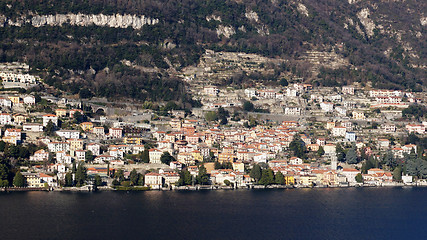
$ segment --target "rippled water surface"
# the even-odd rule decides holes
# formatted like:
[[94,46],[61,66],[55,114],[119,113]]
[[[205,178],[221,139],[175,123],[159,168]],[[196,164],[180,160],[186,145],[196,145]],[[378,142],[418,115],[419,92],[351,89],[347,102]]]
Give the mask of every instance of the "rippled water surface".
[[427,239],[427,188],[349,188],[347,189],[303,189],[281,190],[248,190],[226,191],[165,192],[157,191],[128,193],[124,192],[74,193],[52,192],[26,192],[0,193],[0,239],[181,239],[360,239]]

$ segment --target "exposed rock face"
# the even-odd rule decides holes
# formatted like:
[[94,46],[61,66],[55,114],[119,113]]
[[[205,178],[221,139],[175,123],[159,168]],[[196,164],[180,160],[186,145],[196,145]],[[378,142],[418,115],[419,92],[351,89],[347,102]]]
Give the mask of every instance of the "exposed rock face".
[[245,16],[247,19],[257,22],[259,21],[259,18],[257,13],[251,10],[250,11],[246,11]]
[[10,25],[13,26],[21,26],[25,24],[30,24],[36,27],[40,27],[48,25],[51,26],[60,26],[64,24],[68,24],[76,26],[88,26],[92,25],[109,27],[116,28],[126,28],[130,27],[134,29],[141,29],[145,25],[152,25],[156,24],[160,21],[157,19],[148,18],[143,15],[142,16],[130,15],[127,14],[123,15],[118,14],[112,15],[96,14],[98,15],[90,14],[92,15],[82,14],[57,14],[55,15],[45,15],[23,16],[14,20],[8,19],[4,16],[0,16],[0,26]]
[[218,37],[220,37],[222,35],[227,38],[231,38],[229,37],[233,35],[236,33],[234,28],[231,26],[229,26],[219,25],[217,29],[216,30]]
[[358,12],[357,15],[360,21],[364,27],[366,31],[366,33],[368,37],[372,37],[374,34],[374,29],[377,27],[370,17],[370,12],[368,8],[365,8]]
[[306,16],[309,16],[309,13],[306,7],[306,6],[301,3],[298,3],[297,10],[302,14]]
[[216,21],[222,22],[221,17],[213,14],[211,15],[206,17],[206,19],[208,22],[213,20]]
[[422,26],[426,26],[427,24],[427,17],[422,17],[420,20]]
[[348,3],[351,4],[357,3],[360,1],[358,0],[348,0]]

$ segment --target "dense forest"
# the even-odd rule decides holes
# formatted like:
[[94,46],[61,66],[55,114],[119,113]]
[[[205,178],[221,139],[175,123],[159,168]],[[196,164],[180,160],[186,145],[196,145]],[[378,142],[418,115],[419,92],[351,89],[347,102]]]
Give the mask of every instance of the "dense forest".
[[[255,53],[272,58],[280,58],[300,61],[306,51],[334,52],[349,62],[348,66],[336,68],[320,67],[317,74],[305,76],[304,80],[327,86],[337,86],[353,82],[370,83],[379,88],[421,90],[421,86],[427,83],[425,64],[427,44],[426,25],[421,20],[425,13],[426,1],[408,0],[403,2],[385,1],[366,1],[350,4],[346,1],[320,0],[285,1],[253,0],[242,1],[222,0],[72,0],[5,0],[0,2],[0,23],[4,22],[0,28],[0,62],[23,61],[31,65],[32,71],[42,75],[47,83],[61,90],[77,93],[82,86],[86,86],[94,95],[112,97],[124,96],[142,100],[171,100],[185,102],[191,100],[185,93],[185,84],[177,77],[184,67],[197,64],[205,49],[224,51]],[[140,29],[97,26],[74,26],[70,25],[34,27],[28,22],[18,26],[9,23],[24,18],[29,19],[35,15],[51,15],[68,13],[95,14],[136,14],[159,20],[158,24],[144,26]],[[296,64],[288,70],[294,75],[307,70],[307,66]],[[234,31],[228,37],[216,31],[222,26],[227,26]],[[368,9],[370,15],[365,19],[359,16],[363,9]],[[372,21],[373,29],[362,21]],[[255,13],[256,17],[249,17],[248,13]]]

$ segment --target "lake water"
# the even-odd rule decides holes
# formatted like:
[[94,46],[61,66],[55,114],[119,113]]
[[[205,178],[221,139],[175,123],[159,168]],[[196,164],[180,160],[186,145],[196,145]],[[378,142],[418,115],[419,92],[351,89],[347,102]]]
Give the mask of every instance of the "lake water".
[[138,192],[107,192],[85,193],[43,192],[24,192],[0,193],[0,239],[190,239],[373,239],[427,239],[427,188],[348,188],[346,189],[309,189],[263,190],[197,191],[192,192],[180,191],[164,192],[160,191]]

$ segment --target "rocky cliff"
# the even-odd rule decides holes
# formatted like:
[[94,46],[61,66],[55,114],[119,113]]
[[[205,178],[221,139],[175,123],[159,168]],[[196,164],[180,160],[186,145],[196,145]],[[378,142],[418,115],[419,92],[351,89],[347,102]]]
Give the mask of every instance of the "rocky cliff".
[[124,15],[116,14],[112,15],[96,14],[80,14],[82,13],[74,14],[71,13],[67,14],[43,15],[25,15],[14,19],[8,18],[4,15],[0,15],[0,27],[11,26],[16,26],[20,27],[26,24],[30,24],[35,27],[50,26],[61,26],[65,24],[68,24],[72,26],[90,26],[92,25],[104,27],[121,28],[126,28],[130,27],[134,29],[141,29],[145,25],[153,25],[159,23],[159,19],[149,18],[143,15],[139,16],[126,14]]
[[[236,84],[239,88],[249,81],[258,84],[277,83],[277,79],[286,78],[290,81],[304,81],[326,86],[338,86],[355,82],[378,88],[421,90],[427,85],[427,22],[427,1],[417,0],[285,0],[264,1],[254,0],[124,0],[66,0],[62,1],[18,0],[2,0],[0,4],[0,62],[20,61],[28,63],[34,71],[44,74],[47,83],[65,91],[76,93],[81,86],[85,86],[98,96],[129,96],[143,99],[170,98],[176,92],[183,92],[184,88],[179,79],[195,79],[201,82],[215,78],[226,84]],[[264,61],[258,62],[244,54],[253,54]],[[246,56],[230,60],[230,56]]]

